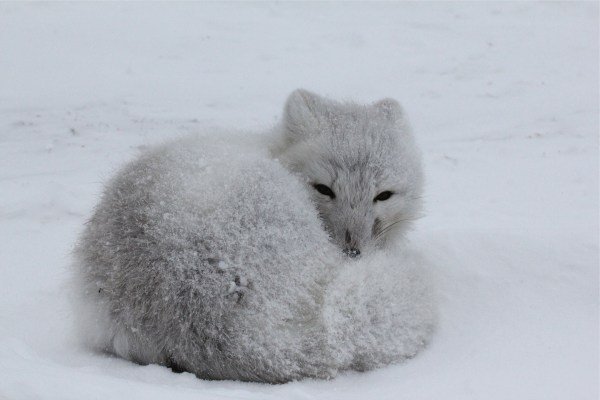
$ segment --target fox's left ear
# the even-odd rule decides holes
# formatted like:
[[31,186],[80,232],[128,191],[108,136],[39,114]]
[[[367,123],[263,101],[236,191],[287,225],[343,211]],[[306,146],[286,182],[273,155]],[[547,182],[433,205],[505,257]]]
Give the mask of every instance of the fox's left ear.
[[293,139],[297,139],[315,131],[315,126],[319,124],[319,119],[325,108],[325,102],[320,96],[303,89],[297,89],[289,96],[284,109],[284,125]]
[[387,119],[391,122],[395,123],[402,119],[404,114],[402,107],[396,100],[390,98],[386,98],[374,103],[373,106]]

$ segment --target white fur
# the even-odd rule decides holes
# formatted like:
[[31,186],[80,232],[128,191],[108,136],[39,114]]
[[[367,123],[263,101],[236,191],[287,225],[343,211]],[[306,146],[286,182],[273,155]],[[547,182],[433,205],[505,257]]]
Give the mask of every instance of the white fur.
[[[90,346],[141,363],[156,363],[192,372],[202,378],[244,380],[277,383],[305,377],[329,378],[346,369],[364,370],[412,357],[424,346],[432,331],[434,316],[430,289],[417,260],[409,252],[393,256],[381,250],[352,261],[344,256],[325,228],[313,201],[314,193],[292,167],[290,148],[305,151],[307,169],[314,155],[307,153],[313,139],[289,137],[287,130],[278,150],[284,164],[271,158],[263,142],[244,136],[220,135],[190,137],[152,149],[122,169],[108,184],[103,196],[77,245],[75,266],[81,334]],[[315,126],[309,111],[288,106],[304,92],[294,93],[285,112],[294,115],[295,127]],[[411,173],[408,169],[382,175],[381,184],[403,185],[410,190]],[[388,122],[399,116],[395,102],[386,101],[375,106]],[[391,213],[411,208],[399,198]],[[312,132],[315,141],[322,144],[325,133]],[[372,211],[385,216],[386,208]],[[305,101],[323,102],[320,98],[311,98]]]

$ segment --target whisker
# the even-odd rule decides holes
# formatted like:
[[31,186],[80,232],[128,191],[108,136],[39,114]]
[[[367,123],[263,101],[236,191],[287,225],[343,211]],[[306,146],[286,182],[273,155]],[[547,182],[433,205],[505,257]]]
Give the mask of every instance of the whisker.
[[382,237],[396,226],[401,223],[406,222],[410,222],[422,217],[418,216],[415,216],[417,217],[403,218],[399,218],[392,220],[392,222],[382,228],[377,234],[374,239],[375,242],[379,241]]

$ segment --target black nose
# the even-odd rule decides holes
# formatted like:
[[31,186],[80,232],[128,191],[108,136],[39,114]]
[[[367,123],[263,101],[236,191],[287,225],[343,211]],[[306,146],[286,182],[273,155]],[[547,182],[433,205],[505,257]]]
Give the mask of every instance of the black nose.
[[360,256],[361,253],[359,249],[355,248],[347,248],[343,250],[343,253],[347,256],[351,258],[355,258],[359,256]]

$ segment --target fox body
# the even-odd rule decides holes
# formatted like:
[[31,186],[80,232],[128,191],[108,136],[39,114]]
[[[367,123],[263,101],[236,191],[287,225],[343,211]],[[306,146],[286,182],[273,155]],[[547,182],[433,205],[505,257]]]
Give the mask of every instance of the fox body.
[[[413,357],[429,338],[435,321],[431,292],[417,256],[409,252],[394,254],[373,250],[382,247],[393,230],[402,231],[417,212],[420,172],[411,139],[403,128],[397,105],[389,100],[370,106],[334,103],[300,90],[291,95],[275,142],[248,136],[216,135],[190,137],[156,147],[123,168],[107,185],[102,198],[85,228],[75,250],[75,283],[80,331],[88,346],[143,364],[154,363],[193,373],[202,378],[278,383],[305,377],[329,378],[346,369],[364,370]],[[344,145],[344,132],[348,133],[349,144]]]

